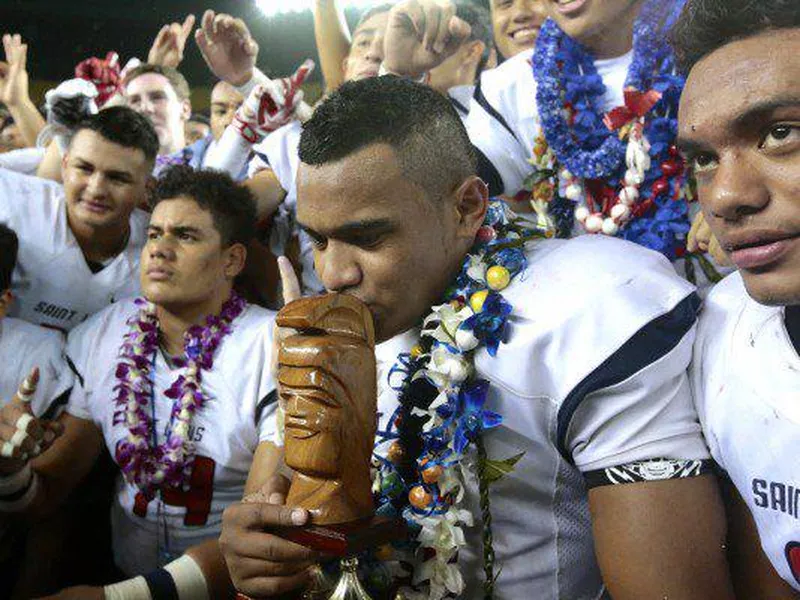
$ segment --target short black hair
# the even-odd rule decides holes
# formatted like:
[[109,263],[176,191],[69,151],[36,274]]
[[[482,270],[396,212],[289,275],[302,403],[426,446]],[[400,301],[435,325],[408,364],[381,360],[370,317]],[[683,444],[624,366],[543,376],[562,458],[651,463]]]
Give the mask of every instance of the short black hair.
[[192,113],[188,121],[205,125],[210,127],[209,117],[201,113]]
[[0,223],[0,293],[7,291],[11,287],[12,275],[16,265],[19,243],[16,233],[10,228],[4,224]]
[[74,131],[73,136],[82,130],[90,130],[98,134],[108,141],[124,147],[138,149],[142,151],[148,161],[153,162],[158,154],[159,146],[158,136],[153,126],[146,117],[129,108],[121,106],[115,106],[103,110],[80,121]]
[[686,75],[703,58],[721,47],[733,42],[773,30],[795,28],[800,28],[800,2],[796,0],[688,0],[671,34],[671,41],[676,54],[679,69]]
[[388,144],[396,153],[402,169],[409,179],[421,187],[433,198],[450,192],[466,178],[475,174],[477,168],[475,152],[459,116],[448,99],[429,87],[400,77],[387,75],[345,83],[319,105],[311,118],[304,125],[299,144],[299,157],[302,162],[309,165],[320,165],[340,160],[370,145],[381,143]]
[[471,31],[468,41],[480,41],[484,43],[484,51],[482,55],[481,60],[476,70],[476,77],[479,77],[486,65],[490,56],[493,45],[493,37],[491,17],[489,11],[485,8],[468,0],[459,0],[456,4],[456,16],[470,25]]
[[184,196],[192,199],[203,209],[211,213],[214,224],[222,239],[223,248],[236,243],[248,244],[254,236],[257,218],[255,200],[251,192],[246,188],[237,184],[227,173],[213,170],[197,170],[185,165],[175,165],[166,169],[157,181],[154,194],[154,207],[160,202]]

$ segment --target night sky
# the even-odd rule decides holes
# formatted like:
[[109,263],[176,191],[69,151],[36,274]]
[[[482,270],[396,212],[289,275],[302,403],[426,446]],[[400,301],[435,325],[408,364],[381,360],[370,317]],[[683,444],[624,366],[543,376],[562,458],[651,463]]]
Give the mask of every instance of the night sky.
[[[215,0],[211,3],[194,0],[0,0],[0,26],[3,32],[20,33],[29,45],[28,70],[32,80],[32,95],[36,101],[40,101],[44,90],[55,82],[71,77],[78,62],[90,56],[104,57],[108,50],[117,50],[123,63],[134,55],[145,61],[151,43],[162,25],[172,21],[181,21],[191,11],[199,21],[205,9],[209,8],[243,18],[248,24],[260,46],[258,66],[268,74],[288,74],[307,57],[317,58],[313,36],[313,24],[310,12],[290,13],[269,20],[256,8],[251,0]],[[180,69],[194,88],[206,88],[214,84],[214,78],[206,66],[194,41],[191,37]],[[351,21],[357,16],[348,12],[348,17]],[[316,72],[311,81],[319,81]]]

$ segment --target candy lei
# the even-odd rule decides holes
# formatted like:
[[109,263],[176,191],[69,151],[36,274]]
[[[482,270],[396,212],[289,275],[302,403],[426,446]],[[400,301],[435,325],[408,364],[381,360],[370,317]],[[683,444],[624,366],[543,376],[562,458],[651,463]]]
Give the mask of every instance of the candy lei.
[[231,324],[243,311],[248,304],[234,292],[223,305],[219,315],[207,317],[204,325],[188,328],[184,340],[184,356],[174,362],[185,370],[165,392],[165,396],[174,400],[166,440],[161,444],[150,446],[150,440],[155,438],[150,402],[155,402],[153,391],[153,372],[158,344],[158,324],[155,305],[141,298],[134,300],[140,311],[128,320],[129,328],[119,352],[116,374],[114,425],[124,424],[128,429],[127,437],[119,441],[116,447],[115,457],[126,480],[140,489],[149,502],[161,486],[185,488],[188,484],[194,456],[194,444],[189,438],[189,427],[194,414],[202,408],[206,399],[201,389],[202,371],[212,368],[215,353],[223,338],[232,331]]
[[[462,507],[465,470],[472,469],[479,477],[483,528],[485,587],[486,596],[491,597],[495,575],[491,533],[488,485],[494,478],[487,473],[494,467],[505,467],[508,472],[518,458],[501,462],[487,460],[481,439],[482,432],[502,424],[502,415],[484,409],[490,383],[475,376],[474,353],[484,346],[491,357],[497,354],[512,307],[500,293],[526,266],[524,248],[526,241],[551,235],[548,231],[526,228],[513,220],[502,202],[492,202],[484,224],[479,231],[474,245],[454,283],[445,295],[444,304],[435,306],[423,322],[419,341],[409,353],[401,354],[389,375],[391,388],[400,394],[400,406],[377,437],[375,457],[378,473],[373,487],[380,514],[404,516],[415,536],[413,589],[404,590],[406,598],[429,598],[435,600],[463,592],[464,584],[457,562],[459,549],[465,545],[463,527],[473,525],[473,515]],[[477,453],[478,464],[471,466]]]
[[534,208],[540,215],[549,210],[559,224],[559,233],[567,236],[569,227],[564,224],[565,205],[577,204],[573,215],[587,232],[616,235],[658,251],[673,259],[685,253],[685,236],[689,229],[685,169],[674,143],[677,132],[677,107],[684,81],[676,72],[666,33],[679,12],[684,1],[646,0],[633,28],[633,56],[625,86],[625,105],[603,115],[603,99],[606,89],[589,52],[568,36],[551,20],[547,20],[540,31],[532,63],[537,86],[537,105],[542,133],[534,142],[532,163],[535,170],[528,182]]

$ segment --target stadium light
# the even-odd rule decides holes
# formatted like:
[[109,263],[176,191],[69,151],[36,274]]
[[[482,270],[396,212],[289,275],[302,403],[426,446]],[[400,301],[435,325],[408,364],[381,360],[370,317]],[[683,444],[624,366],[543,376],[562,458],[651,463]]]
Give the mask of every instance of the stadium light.
[[[311,9],[313,5],[313,0],[255,0],[255,4],[267,18],[279,16],[282,14],[303,12]],[[352,8],[365,9],[383,3],[381,0],[340,0],[339,4],[340,8]]]

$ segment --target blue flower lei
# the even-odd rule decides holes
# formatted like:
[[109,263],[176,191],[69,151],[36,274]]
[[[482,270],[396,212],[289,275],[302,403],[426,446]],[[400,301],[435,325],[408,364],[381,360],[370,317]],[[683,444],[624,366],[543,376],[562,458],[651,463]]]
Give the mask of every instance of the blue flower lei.
[[[651,164],[639,189],[639,204],[633,208],[633,218],[622,225],[616,235],[660,252],[672,260],[684,254],[685,236],[689,229],[688,206],[683,192],[684,168],[673,142],[677,134],[677,108],[684,81],[676,72],[673,54],[668,44],[666,32],[671,28],[685,0],[647,0],[634,24],[633,39],[633,56],[625,86],[640,92],[656,91],[661,97],[644,117],[644,134],[650,145]],[[560,29],[553,20],[548,19],[540,30],[532,63],[537,89],[537,105],[543,133],[558,162],[574,176],[601,183],[614,190],[614,197],[625,184],[626,146],[623,135],[605,125],[602,102],[606,89],[589,52]],[[563,212],[564,198],[556,197],[550,208]]]
[[[427,582],[427,593],[409,592],[414,597],[440,598],[450,594],[459,595],[464,588],[457,562],[458,549],[464,545],[463,526],[472,524],[472,515],[459,505],[463,494],[462,460],[471,447],[476,450],[483,525],[485,592],[490,598],[495,579],[488,486],[491,479],[484,476],[487,467],[494,462],[486,457],[481,434],[502,424],[502,416],[485,408],[490,382],[476,377],[473,364],[475,351],[483,347],[494,357],[505,337],[505,328],[512,308],[501,293],[526,267],[525,244],[531,240],[551,236],[547,231],[523,226],[501,201],[492,200],[475,242],[462,267],[443,299],[423,322],[419,341],[409,353],[401,354],[388,376],[391,389],[399,394],[400,404],[383,429],[377,432],[374,458],[378,469],[373,490],[379,514],[404,517],[416,538],[409,549],[416,554],[413,585]],[[509,471],[518,458],[503,462]]]

